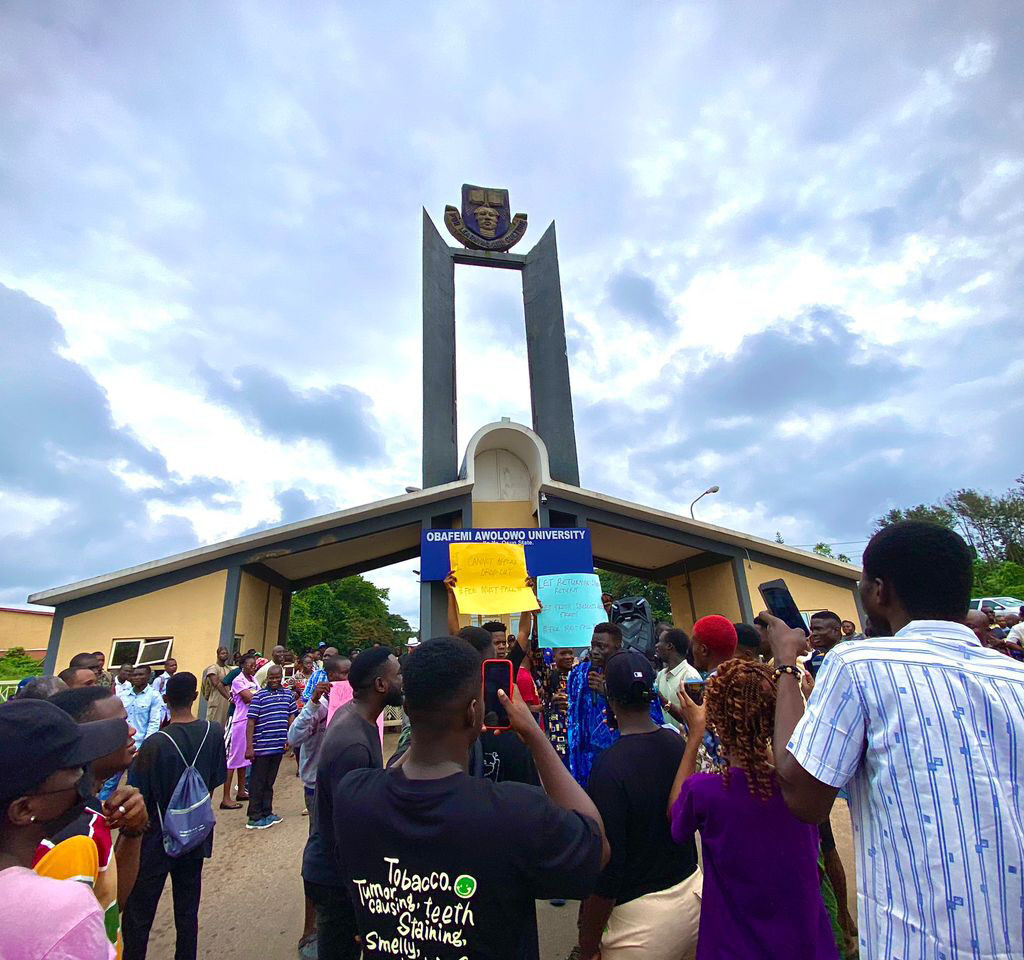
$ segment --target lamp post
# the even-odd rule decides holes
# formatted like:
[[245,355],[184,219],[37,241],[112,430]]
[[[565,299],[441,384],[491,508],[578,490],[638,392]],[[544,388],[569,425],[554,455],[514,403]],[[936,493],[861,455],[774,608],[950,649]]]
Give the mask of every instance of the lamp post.
[[718,485],[712,485],[691,502],[690,509],[691,519],[695,519],[694,512],[694,505],[705,496],[709,494],[715,494],[719,492],[720,488]]

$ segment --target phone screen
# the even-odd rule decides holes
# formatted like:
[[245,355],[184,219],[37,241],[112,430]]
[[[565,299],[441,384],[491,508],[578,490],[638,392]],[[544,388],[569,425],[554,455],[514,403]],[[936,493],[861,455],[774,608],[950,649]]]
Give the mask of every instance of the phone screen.
[[705,686],[705,681],[688,681],[683,684],[686,695],[697,704],[701,704],[703,702]]
[[485,727],[497,729],[509,729],[509,721],[507,712],[497,696],[499,690],[504,690],[507,696],[512,697],[512,663],[507,660],[492,659],[483,662],[484,720]]
[[787,585],[780,579],[759,585],[759,590],[769,612],[786,623],[789,627],[802,630],[806,636],[810,633]]

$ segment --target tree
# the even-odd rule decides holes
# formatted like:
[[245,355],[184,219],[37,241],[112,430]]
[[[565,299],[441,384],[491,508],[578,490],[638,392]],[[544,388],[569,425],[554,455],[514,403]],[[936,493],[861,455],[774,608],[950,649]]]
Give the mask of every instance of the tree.
[[389,613],[386,619],[387,625],[393,636],[393,645],[398,646],[403,645],[411,638],[418,635],[418,631],[414,630],[404,617],[393,613]]
[[43,662],[28,655],[23,647],[11,647],[0,660],[0,680],[7,680],[20,679],[27,676],[40,676],[43,671]]
[[974,596],[1006,595],[1019,596],[1024,582],[1024,520],[1024,474],[1016,479],[1016,486],[999,495],[986,494],[970,488],[959,489],[946,495],[940,503],[932,505],[921,504],[907,509],[892,509],[874,522],[876,531],[902,520],[921,520],[939,523],[960,533],[973,549],[977,559],[974,568]]
[[346,653],[355,648],[364,648],[376,643],[396,645],[415,633],[404,618],[387,610],[388,591],[357,575],[315,586],[293,594],[288,633],[288,646],[298,654],[317,647],[320,642],[325,642]]
[[911,520],[936,523],[949,528],[954,528],[955,520],[953,512],[941,505],[929,506],[922,503],[916,506],[904,509],[892,509],[875,521],[875,532],[898,522]]
[[818,542],[812,549],[816,554],[845,563],[852,563],[851,558],[844,553],[834,554],[831,545],[825,542]]
[[599,569],[596,571],[600,579],[602,591],[617,599],[625,597],[643,597],[648,601],[655,621],[672,622],[671,607],[666,584]]

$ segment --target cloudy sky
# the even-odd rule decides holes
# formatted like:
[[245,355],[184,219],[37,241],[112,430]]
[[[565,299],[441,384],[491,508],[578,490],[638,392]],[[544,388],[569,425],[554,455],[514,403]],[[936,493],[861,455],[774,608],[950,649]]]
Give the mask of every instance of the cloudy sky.
[[[679,512],[710,483],[722,492],[701,502],[700,518],[794,543],[862,541],[885,508],[934,499],[962,484],[1000,491],[1022,472],[1024,239],[1024,30],[1017,3],[697,3],[424,4],[8,2],[0,23],[0,603],[22,603],[28,593],[262,527],[396,494],[420,479],[420,206],[438,221],[465,181],[510,188],[512,208],[531,217],[521,253],[556,219],[583,486]],[[461,444],[481,424],[504,415],[528,423],[529,402],[518,275],[461,268],[457,280]],[[414,562],[374,574],[410,621],[418,620]]]

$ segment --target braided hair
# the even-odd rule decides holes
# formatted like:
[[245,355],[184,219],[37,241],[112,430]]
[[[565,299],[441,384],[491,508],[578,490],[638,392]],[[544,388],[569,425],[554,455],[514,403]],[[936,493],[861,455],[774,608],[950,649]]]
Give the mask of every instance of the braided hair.
[[[764,664],[750,660],[732,659],[722,664],[715,675],[707,680],[706,700],[707,721],[720,742],[724,753],[732,754],[746,772],[751,791],[764,799],[771,798],[773,787],[773,770],[768,758],[766,749],[772,737],[776,699],[776,691],[772,671]],[[729,770],[727,766],[722,772],[724,785],[728,785]]]

